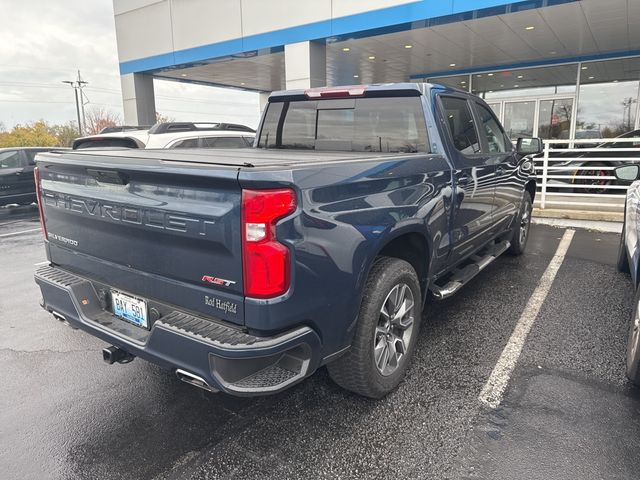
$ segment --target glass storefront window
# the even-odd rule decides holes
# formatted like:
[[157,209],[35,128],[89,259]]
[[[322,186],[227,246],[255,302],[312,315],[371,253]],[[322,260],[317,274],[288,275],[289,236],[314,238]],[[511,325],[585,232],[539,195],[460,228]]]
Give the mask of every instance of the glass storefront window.
[[486,99],[494,99],[510,97],[523,97],[575,93],[577,74],[577,64],[511,70],[507,70],[475,74],[472,75],[472,92]]
[[635,126],[640,72],[640,58],[629,58],[617,60],[584,63],[580,72],[581,80],[575,139],[602,138],[612,138],[633,130]]
[[504,120],[503,124],[506,132],[510,139],[515,140],[520,137],[532,137],[534,129],[534,120],[536,101],[518,101],[516,102],[505,102],[504,107]]
[[538,131],[537,136],[544,139],[569,139],[571,127],[571,122],[573,111],[573,99],[552,99],[548,100],[540,100],[539,104],[538,123]]

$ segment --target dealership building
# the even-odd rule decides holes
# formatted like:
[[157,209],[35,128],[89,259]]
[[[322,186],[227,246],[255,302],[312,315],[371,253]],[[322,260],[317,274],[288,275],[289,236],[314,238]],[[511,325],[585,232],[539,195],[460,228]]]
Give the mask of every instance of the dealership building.
[[484,98],[500,117],[511,137],[532,136],[562,139],[612,137],[639,128],[640,32],[640,0],[533,0],[510,3],[498,0],[420,0],[411,2],[394,0],[114,0],[114,8],[125,118],[126,123],[147,124],[155,122],[154,78],[260,92],[261,105],[274,90],[311,87],[410,81],[442,83],[472,92]]

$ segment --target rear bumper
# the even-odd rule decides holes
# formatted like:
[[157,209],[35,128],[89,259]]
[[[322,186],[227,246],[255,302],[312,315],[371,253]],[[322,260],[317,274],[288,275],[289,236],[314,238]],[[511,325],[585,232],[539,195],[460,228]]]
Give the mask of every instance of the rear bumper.
[[107,309],[103,285],[57,267],[45,266],[36,271],[35,280],[41,289],[44,308],[58,318],[136,356],[170,369],[200,377],[211,389],[242,396],[276,393],[293,385],[313,373],[320,363],[321,343],[317,334],[309,327],[303,326],[276,336],[260,337],[249,334],[230,324],[201,317],[163,305],[162,312],[149,331],[131,325],[115,316]]

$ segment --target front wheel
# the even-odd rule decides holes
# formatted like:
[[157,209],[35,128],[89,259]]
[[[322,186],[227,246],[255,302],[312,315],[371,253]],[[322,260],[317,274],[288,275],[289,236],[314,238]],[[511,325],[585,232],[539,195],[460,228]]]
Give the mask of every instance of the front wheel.
[[640,289],[639,287],[634,299],[634,306],[628,338],[626,365],[626,374],[630,381],[636,385],[640,386],[640,314],[639,310],[640,296]]
[[330,375],[334,382],[346,389],[370,398],[381,398],[396,388],[404,376],[414,350],[421,318],[421,299],[419,282],[415,271],[410,264],[397,258],[379,257],[375,262],[368,277],[351,347],[347,353],[327,366]]
[[525,190],[523,197],[520,211],[518,215],[516,224],[513,231],[508,252],[513,255],[521,255],[524,251],[528,240],[529,234],[532,211],[533,209],[531,196],[529,192]]

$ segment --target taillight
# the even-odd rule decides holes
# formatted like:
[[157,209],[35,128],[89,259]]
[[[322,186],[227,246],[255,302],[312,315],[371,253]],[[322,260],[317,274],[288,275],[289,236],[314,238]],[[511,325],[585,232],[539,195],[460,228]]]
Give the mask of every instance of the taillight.
[[242,190],[243,273],[244,279],[244,292],[246,296],[258,298],[270,298],[283,294],[290,288],[290,256],[289,249],[277,240],[275,224],[278,220],[294,212],[296,208],[296,195],[292,189],[275,189],[271,190]]
[[40,220],[40,223],[44,237],[44,238],[48,240],[48,233],[46,227],[44,216],[43,203],[41,184],[40,171],[39,167],[35,166],[34,169],[34,177],[37,202]]

